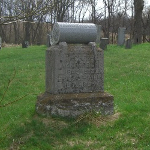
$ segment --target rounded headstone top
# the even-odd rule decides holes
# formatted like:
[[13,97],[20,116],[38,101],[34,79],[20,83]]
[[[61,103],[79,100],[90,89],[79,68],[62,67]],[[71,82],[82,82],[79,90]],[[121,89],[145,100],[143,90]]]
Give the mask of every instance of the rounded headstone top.
[[96,41],[97,33],[97,28],[95,24],[91,23],[68,23],[58,22],[54,24],[51,36],[52,40],[51,41],[51,45],[54,45],[60,42],[73,43],[71,44],[78,43],[86,43],[86,44],[90,42],[94,42]]

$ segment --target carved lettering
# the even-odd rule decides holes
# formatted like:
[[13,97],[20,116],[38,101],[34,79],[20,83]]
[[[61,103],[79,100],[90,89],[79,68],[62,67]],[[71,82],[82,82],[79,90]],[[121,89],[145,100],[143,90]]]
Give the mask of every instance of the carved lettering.
[[60,92],[64,91],[64,93],[77,92],[88,91],[92,91],[92,89],[99,89],[101,82],[102,82],[101,77],[102,77],[101,72],[101,68],[99,57],[100,59],[99,55],[94,56],[94,55],[93,51],[89,52],[89,53],[78,51],[79,52],[69,51],[71,52],[63,53],[59,53],[59,57],[57,57],[62,59],[58,60],[58,67],[57,74],[58,74],[56,78],[58,78],[57,81],[59,83],[58,92]]

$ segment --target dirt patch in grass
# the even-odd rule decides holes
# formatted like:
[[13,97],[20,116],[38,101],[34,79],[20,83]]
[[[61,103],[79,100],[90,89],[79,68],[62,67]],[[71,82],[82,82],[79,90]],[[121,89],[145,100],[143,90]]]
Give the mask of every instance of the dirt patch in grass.
[[105,116],[101,116],[94,119],[93,120],[92,122],[97,126],[106,125],[111,122],[111,123],[114,122],[119,119],[120,115],[120,113],[116,113],[113,115]]
[[[95,115],[92,113],[87,113],[89,114],[79,116],[78,118],[74,120],[75,121],[70,124],[71,125],[79,123],[86,122],[87,122],[87,123],[96,125],[98,127],[102,125],[106,125],[110,123],[114,122],[119,119],[120,115],[121,115],[120,113],[116,113],[112,115],[105,116],[99,115]],[[42,118],[37,116],[36,114],[34,117],[34,119],[41,121],[45,126],[51,126],[55,127],[64,128],[69,126],[69,123],[63,120],[55,118],[50,117],[46,117]]]
[[37,115],[35,115],[34,118],[35,120],[39,120],[38,121],[43,123],[46,127],[50,126],[54,128],[64,128],[68,126],[68,122],[67,124],[65,121],[58,118],[48,117],[40,117]]
[[104,116],[102,115],[96,115],[92,113],[89,113],[89,114],[81,116],[77,119],[76,123],[79,122],[83,121],[89,123],[89,124],[93,124],[97,126],[98,127],[102,125],[106,125],[110,123],[114,122],[119,119],[119,118],[121,114],[120,113],[116,113],[113,115]]
[[87,147],[92,146],[90,145],[101,143],[99,141],[89,140],[88,141],[78,140],[72,141],[74,140],[70,140],[66,141],[67,144],[72,147],[76,145],[77,145],[81,144],[86,146]]
[[30,133],[29,133],[26,135],[22,137],[17,139],[13,139],[12,143],[9,148],[9,150],[19,150],[21,145],[23,145],[29,138],[33,136],[33,132],[32,132]]

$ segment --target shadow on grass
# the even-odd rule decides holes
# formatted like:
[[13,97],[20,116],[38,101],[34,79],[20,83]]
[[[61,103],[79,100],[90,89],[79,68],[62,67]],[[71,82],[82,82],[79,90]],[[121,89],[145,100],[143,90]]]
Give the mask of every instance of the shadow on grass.
[[89,130],[92,126],[91,124],[84,120],[81,121],[77,119],[66,119],[55,117],[50,117],[46,118],[41,116],[35,115],[32,120],[27,121],[23,123],[14,130],[10,139],[9,137],[9,141],[12,141],[11,143],[9,142],[8,142],[10,146],[10,149],[18,149],[21,147],[26,149],[28,147],[32,147],[34,150],[34,147],[41,149],[44,149],[49,148],[47,149],[53,148],[59,145],[65,145],[68,138],[69,139],[75,137],[84,137],[85,134],[87,130]]
[[[132,148],[143,147],[143,145],[148,146],[147,141],[149,135],[147,132],[149,128],[147,126],[143,126],[142,122],[146,120],[140,119],[139,114],[134,114],[130,117],[129,114],[121,114],[117,113],[111,116],[105,116],[89,114],[84,116],[80,116],[79,118],[75,119],[67,119],[52,117],[44,117],[36,115],[33,116],[32,119],[28,120],[21,124],[13,130],[10,137],[7,137],[5,144],[7,141],[7,148],[13,150],[22,149],[35,150],[33,149],[40,150],[59,149],[59,150],[63,149],[67,150],[74,149],[88,149],[89,147],[93,149],[104,148],[111,149],[113,145],[113,149],[123,149],[128,147],[130,149]],[[134,128],[136,127],[138,123],[138,127]],[[6,149],[6,143],[5,148],[2,149]],[[139,122],[136,121],[139,120]]]
[[[119,115],[117,114],[113,115],[113,117],[109,116],[102,116],[99,114],[90,113],[79,117],[75,119],[71,119],[55,117],[43,117],[38,115],[34,115],[32,119],[33,120],[27,120],[26,122],[22,123],[17,127],[14,130],[11,137],[7,138],[7,142],[9,146],[9,148],[13,150],[16,149],[30,149],[39,149],[57,149],[59,146],[59,150],[62,147],[66,149],[70,147],[73,148],[82,149],[82,147],[88,141],[89,137],[96,137],[96,135],[94,132],[97,132],[95,129],[99,126],[107,124],[107,123],[115,120],[118,119]],[[81,144],[77,146],[78,141],[78,139]],[[90,140],[90,144],[91,142],[93,140]],[[91,131],[93,131],[93,132],[92,134]],[[84,144],[82,143],[85,142]]]

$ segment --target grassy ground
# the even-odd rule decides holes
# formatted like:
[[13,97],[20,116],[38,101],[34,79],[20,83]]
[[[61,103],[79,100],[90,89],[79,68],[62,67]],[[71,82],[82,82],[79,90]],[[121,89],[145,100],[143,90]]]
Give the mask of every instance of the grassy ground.
[[105,52],[105,90],[113,95],[114,95],[115,111],[115,115],[106,117],[99,116],[95,114],[89,114],[81,117],[75,120],[67,120],[60,118],[47,118],[39,116],[35,113],[35,108],[36,96],[45,91],[45,54],[46,46],[34,46],[27,49],[22,49],[21,47],[11,48],[3,48],[0,52],[0,149],[3,150],[9,149],[34,150],[89,150],[99,150],[103,149],[110,150],[131,150],[135,149],[142,150],[150,150],[150,144],[150,98],[149,94],[150,90],[150,44],[145,44],[133,46],[133,48],[129,50],[113,45],[108,46],[108,48]]

